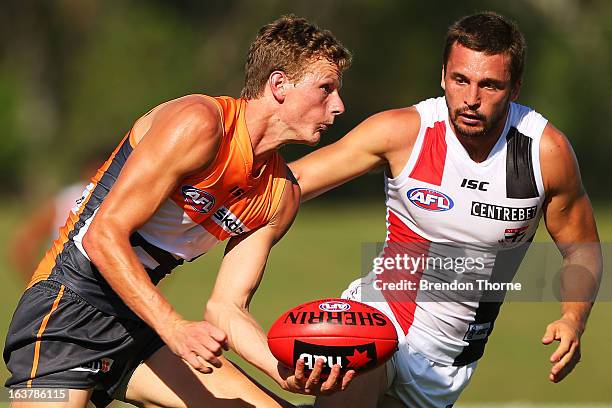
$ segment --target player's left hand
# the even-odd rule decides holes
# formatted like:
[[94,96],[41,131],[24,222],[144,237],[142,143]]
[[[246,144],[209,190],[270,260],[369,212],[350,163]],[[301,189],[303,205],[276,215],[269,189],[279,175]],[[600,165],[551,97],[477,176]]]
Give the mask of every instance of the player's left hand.
[[309,395],[328,395],[341,390],[345,390],[356,374],[354,370],[349,370],[342,375],[340,365],[333,366],[329,375],[326,379],[321,377],[322,372],[325,363],[323,359],[317,359],[314,368],[308,376],[305,367],[304,359],[298,359],[295,370],[293,374],[288,371],[290,369],[279,364],[279,370],[282,376],[285,380],[284,389],[291,392]]
[[560,342],[559,346],[551,356],[549,361],[553,364],[549,376],[550,381],[557,383],[564,379],[574,368],[581,358],[580,341],[582,330],[577,323],[570,320],[562,318],[549,324],[542,339],[542,343],[546,345],[550,344],[555,340]]

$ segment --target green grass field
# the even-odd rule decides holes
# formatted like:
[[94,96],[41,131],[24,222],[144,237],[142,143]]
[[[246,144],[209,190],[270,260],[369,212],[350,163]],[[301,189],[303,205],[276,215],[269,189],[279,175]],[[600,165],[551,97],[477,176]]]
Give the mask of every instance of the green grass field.
[[[540,340],[546,325],[559,316],[559,305],[554,302],[510,302],[503,307],[484,357],[481,361],[471,384],[462,397],[460,407],[479,403],[487,406],[518,401],[555,406],[566,404],[583,407],[587,403],[612,403],[612,390],[610,380],[611,357],[607,348],[612,344],[612,331],[608,326],[612,312],[612,302],[599,302],[593,310],[587,331],[583,337],[583,359],[573,374],[560,384],[552,384],[547,379],[549,367],[548,358],[554,348],[542,346]],[[375,203],[330,204],[322,202],[305,205],[291,230],[272,252],[265,277],[252,303],[252,312],[265,329],[285,310],[299,303],[317,298],[338,296],[348,283],[359,276],[361,265],[361,244],[385,240],[385,213],[382,201]],[[163,289],[176,308],[188,318],[196,319],[200,318],[221,258],[222,248],[218,248],[212,253],[178,269],[163,283]],[[21,282],[2,257],[0,261],[0,270],[3,275],[0,293],[2,304],[0,319],[0,336],[4,339],[11,314],[21,292]],[[5,242],[23,209],[5,204],[0,210],[0,236]],[[612,211],[604,210],[597,213],[601,239],[608,242],[612,237]],[[280,392],[279,388],[246,365],[241,365],[275,392]],[[288,400],[304,402],[309,399],[283,393]],[[6,379],[7,372],[2,364],[0,379]],[[546,239],[545,231],[541,229],[538,240]]]

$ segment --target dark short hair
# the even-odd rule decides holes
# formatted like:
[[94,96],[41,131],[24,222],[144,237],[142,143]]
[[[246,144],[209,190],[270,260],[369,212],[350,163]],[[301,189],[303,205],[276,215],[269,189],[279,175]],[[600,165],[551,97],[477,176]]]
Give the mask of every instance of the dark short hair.
[[516,84],[522,77],[525,62],[526,44],[525,40],[517,25],[494,12],[483,12],[464,17],[457,21],[449,27],[446,37],[443,58],[443,66],[445,70],[452,47],[456,43],[475,51],[483,52],[488,55],[494,55],[504,53],[510,54],[510,70],[512,83]]
[[321,58],[326,59],[338,66],[341,72],[347,69],[351,62],[351,54],[333,35],[330,31],[321,29],[302,18],[291,15],[285,15],[273,22],[262,27],[250,47],[245,68],[245,84],[240,96],[247,99],[254,99],[262,96],[270,74],[277,70],[283,71],[292,80],[299,80],[307,71],[308,67],[314,59]]

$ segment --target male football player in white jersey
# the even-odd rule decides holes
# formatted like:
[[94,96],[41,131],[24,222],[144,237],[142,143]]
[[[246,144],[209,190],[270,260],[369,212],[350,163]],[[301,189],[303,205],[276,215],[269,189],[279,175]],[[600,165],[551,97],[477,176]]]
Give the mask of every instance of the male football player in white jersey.
[[[446,37],[441,80],[444,97],[427,100],[410,107],[386,111],[371,116],[336,143],[313,152],[291,165],[301,187],[303,199],[309,199],[375,168],[384,168],[387,199],[387,238],[382,256],[393,259],[405,245],[413,244],[419,255],[452,257],[458,253],[483,255],[479,273],[489,282],[512,281],[501,272],[514,274],[543,214],[550,234],[561,250],[564,261],[562,316],[547,326],[542,340],[543,344],[560,343],[551,356],[550,381],[560,382],[580,360],[580,341],[599,283],[602,265],[601,250],[591,205],[582,184],[576,158],[566,137],[532,109],[514,103],[520,92],[526,43],[516,25],[494,13],[487,12],[464,17],[450,27]],[[503,298],[449,299],[434,301],[413,288],[397,291],[371,272],[367,277],[353,282],[342,296],[373,303],[393,319],[400,336],[399,350],[387,365],[357,378],[347,391],[317,399],[317,406],[372,406],[451,407],[468,383],[490,335]],[[435,268],[415,267],[407,276],[416,281],[446,281]],[[570,264],[583,270],[581,292],[568,295],[572,288],[565,284]],[[502,247],[514,245],[518,251],[501,251]],[[399,283],[397,276],[386,277],[390,283]],[[376,291],[383,296],[376,299],[369,296]]]

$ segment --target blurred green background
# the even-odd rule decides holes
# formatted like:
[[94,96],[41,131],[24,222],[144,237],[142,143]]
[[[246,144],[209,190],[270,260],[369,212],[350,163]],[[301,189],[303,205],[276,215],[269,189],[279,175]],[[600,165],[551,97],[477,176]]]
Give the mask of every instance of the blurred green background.
[[[95,157],[108,155],[136,118],[161,102],[191,93],[238,96],[243,82],[242,70],[248,47],[259,27],[286,13],[295,13],[331,30],[355,54],[352,68],[345,74],[342,92],[347,111],[325,135],[322,144],[333,142],[370,114],[386,109],[410,105],[428,97],[441,95],[439,84],[443,38],[447,27],[460,16],[482,10],[495,10],[517,21],[526,36],[529,49],[520,103],[534,107],[569,136],[581,164],[584,183],[595,204],[603,240],[612,238],[612,191],[609,187],[612,115],[612,2],[601,0],[543,0],[435,2],[376,0],[336,1],[204,1],[192,0],[158,1],[81,0],[31,1],[3,0],[0,15],[0,207],[0,239],[7,243],[19,222],[64,185],[81,178],[81,168]],[[361,243],[384,240],[384,214],[382,174],[369,174],[305,205],[292,230],[272,253],[267,273],[253,304],[253,311],[265,328],[284,310],[302,301],[336,295],[359,273]],[[546,381],[550,351],[538,343],[546,324],[558,316],[558,305],[551,303],[511,303],[505,306],[484,359],[462,402],[524,401],[556,403],[612,402],[609,368],[612,332],[607,325],[612,306],[604,301],[595,308],[584,341],[583,361],[572,376],[557,386]],[[199,318],[221,255],[221,248],[174,273],[163,286],[169,297],[186,316]],[[0,260],[2,308],[0,316],[0,335],[2,339],[23,284],[4,255]],[[300,156],[312,148],[288,147],[282,151],[289,160]],[[1,364],[0,380],[7,376]]]

